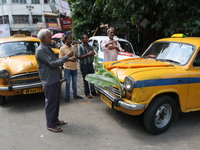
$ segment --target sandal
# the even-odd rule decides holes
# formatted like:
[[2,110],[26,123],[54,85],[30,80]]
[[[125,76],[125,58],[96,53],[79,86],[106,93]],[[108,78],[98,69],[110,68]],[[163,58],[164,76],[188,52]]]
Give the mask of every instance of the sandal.
[[89,99],[90,99],[94,98],[90,95],[85,96]]
[[62,131],[62,129],[57,127],[47,127],[47,131],[48,129],[49,131],[57,133]]
[[53,124],[58,125],[66,125],[68,123],[66,121],[62,120],[59,121]]

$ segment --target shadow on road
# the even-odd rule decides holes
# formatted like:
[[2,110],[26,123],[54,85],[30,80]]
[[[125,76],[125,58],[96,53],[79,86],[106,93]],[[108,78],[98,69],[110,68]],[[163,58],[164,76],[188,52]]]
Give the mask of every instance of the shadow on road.
[[[180,142],[184,140],[184,139],[197,138],[199,137],[200,129],[200,111],[187,113],[179,113],[178,117],[167,131],[159,135],[153,135],[151,134],[144,128],[142,115],[140,116],[133,116],[122,113],[112,109],[106,108],[105,110],[107,114],[114,121],[119,124],[121,128],[122,128],[131,135],[134,139],[138,139],[139,142],[144,144],[145,145],[154,145],[154,147],[156,147],[162,144],[167,146],[168,142]],[[157,143],[154,142],[157,141]]]
[[42,93],[38,94],[24,95],[15,96],[12,96],[6,97],[6,103],[0,107],[7,109],[7,111],[9,111],[15,113],[21,113],[33,111],[40,109],[43,109],[44,107],[44,94]]

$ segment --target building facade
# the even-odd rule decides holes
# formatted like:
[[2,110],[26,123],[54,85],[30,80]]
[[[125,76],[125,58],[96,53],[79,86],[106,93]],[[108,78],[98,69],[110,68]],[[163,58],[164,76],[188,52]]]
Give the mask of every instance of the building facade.
[[70,12],[68,3],[64,0],[0,0],[0,24],[9,24],[11,33],[11,35],[18,33],[27,34],[25,35],[32,36],[36,36],[38,31],[43,28],[47,28],[51,30],[53,34],[57,32],[61,32],[62,30],[60,22],[60,18],[61,14],[67,17],[68,16],[70,15]]

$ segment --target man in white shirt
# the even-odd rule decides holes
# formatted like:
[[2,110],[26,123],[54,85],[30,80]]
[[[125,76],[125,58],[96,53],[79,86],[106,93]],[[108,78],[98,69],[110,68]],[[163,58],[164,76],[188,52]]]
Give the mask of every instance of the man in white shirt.
[[119,43],[120,42],[118,42],[114,40],[115,30],[115,29],[111,27],[107,30],[108,38],[101,42],[103,43],[101,45],[104,51],[104,62],[113,61],[117,61],[118,53],[120,51],[122,51],[122,49]]

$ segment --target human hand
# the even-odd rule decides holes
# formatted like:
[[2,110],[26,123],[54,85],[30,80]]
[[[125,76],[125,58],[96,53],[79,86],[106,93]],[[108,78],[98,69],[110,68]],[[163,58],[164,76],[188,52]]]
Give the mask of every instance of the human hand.
[[95,54],[94,50],[92,50],[87,54],[91,55],[95,55]]
[[115,47],[115,51],[116,49],[119,53],[120,49],[117,47]]
[[113,39],[112,43],[113,45],[117,45],[117,41],[114,41]]
[[117,46],[111,45],[109,46],[108,47],[109,50],[113,50],[120,51],[120,50]]
[[73,52],[71,51],[72,52],[68,52],[66,55],[69,57],[73,56]]
[[116,46],[112,45],[109,45],[108,48],[109,50],[113,50],[116,49]]
[[74,56],[69,58],[68,57],[68,61],[70,61],[74,62],[78,59]]
[[111,40],[105,44],[105,47],[109,47],[109,46],[113,45],[113,40]]

